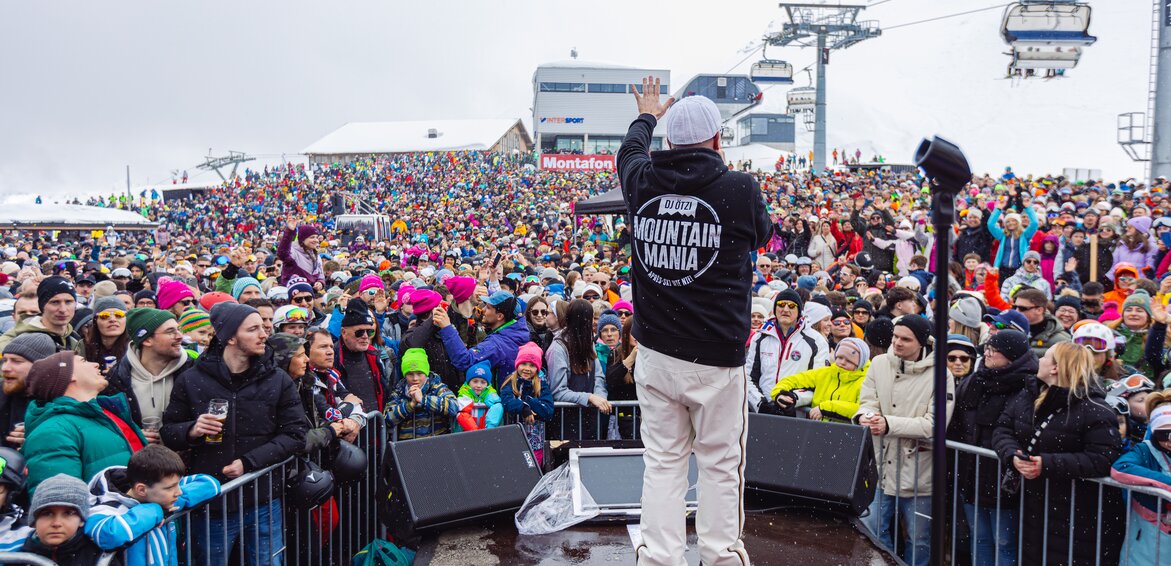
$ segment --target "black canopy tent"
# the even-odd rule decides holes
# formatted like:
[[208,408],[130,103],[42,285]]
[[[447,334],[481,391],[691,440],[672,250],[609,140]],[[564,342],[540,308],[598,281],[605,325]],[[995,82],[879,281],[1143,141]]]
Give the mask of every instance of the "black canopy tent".
[[627,214],[627,209],[620,188],[616,188],[605,193],[594,196],[576,203],[574,210],[575,215],[598,214]]

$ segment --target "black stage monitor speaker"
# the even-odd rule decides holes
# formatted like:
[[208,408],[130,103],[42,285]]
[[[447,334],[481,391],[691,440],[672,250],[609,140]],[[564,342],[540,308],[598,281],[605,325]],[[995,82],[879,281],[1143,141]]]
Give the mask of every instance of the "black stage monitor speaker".
[[520,425],[500,427],[390,443],[383,464],[385,499],[390,515],[388,523],[394,526],[420,529],[444,525],[497,513],[518,510],[542,475]]
[[749,420],[745,478],[747,487],[758,491],[819,501],[857,515],[867,508],[873,499],[878,478],[875,464],[872,440],[868,429],[859,426],[779,416],[750,413]]
[[332,215],[337,216],[347,214],[345,197],[341,195],[334,195],[332,198]]

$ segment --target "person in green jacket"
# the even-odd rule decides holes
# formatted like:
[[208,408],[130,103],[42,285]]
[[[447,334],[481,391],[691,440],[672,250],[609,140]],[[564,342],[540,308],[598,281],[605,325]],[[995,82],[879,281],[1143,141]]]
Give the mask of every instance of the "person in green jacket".
[[146,444],[146,438],[130,416],[130,407],[124,395],[98,396],[108,383],[96,365],[71,352],[60,352],[33,363],[27,378],[28,389],[32,399],[26,414],[26,442],[23,448],[29,472],[27,483],[30,496],[42,481],[58,474],[64,474],[87,481],[107,467],[127,465],[132,454]]
[[825,421],[848,422],[858,409],[861,388],[870,361],[869,348],[861,339],[850,337],[842,340],[835,351],[834,362],[829,366],[805,371],[784,378],[777,382],[770,394],[781,408],[792,407],[798,402],[798,390],[812,390],[812,401],[808,418]]

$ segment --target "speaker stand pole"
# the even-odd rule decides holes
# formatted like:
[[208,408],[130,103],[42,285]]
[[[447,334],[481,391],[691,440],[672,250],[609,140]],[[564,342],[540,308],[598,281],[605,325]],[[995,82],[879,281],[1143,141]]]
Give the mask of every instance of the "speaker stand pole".
[[948,527],[946,497],[947,476],[946,472],[947,382],[949,378],[946,364],[949,306],[950,257],[951,233],[955,211],[955,194],[936,191],[932,198],[932,211],[936,250],[934,275],[935,297],[933,314],[935,347],[933,352],[934,360],[934,421],[932,471],[931,564],[941,566],[945,564],[944,548]]

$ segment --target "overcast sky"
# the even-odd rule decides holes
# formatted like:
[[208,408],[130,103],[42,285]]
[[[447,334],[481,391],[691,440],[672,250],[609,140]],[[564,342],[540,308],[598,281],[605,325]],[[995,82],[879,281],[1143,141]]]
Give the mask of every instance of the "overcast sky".
[[[167,180],[172,169],[193,169],[208,152],[245,151],[273,161],[290,156],[345,122],[441,118],[530,118],[533,70],[541,63],[564,59],[575,46],[583,59],[670,69],[673,87],[700,72],[726,72],[746,56],[739,51],[785,19],[773,0],[697,1],[593,0],[589,2],[526,1],[334,2],[307,1],[93,2],[7,2],[0,27],[0,201],[36,194],[68,196],[124,190],[127,164],[135,186]],[[997,171],[1009,164],[1021,172],[1059,172],[1064,167],[1099,168],[1111,179],[1142,173],[1115,144],[1115,115],[1145,109],[1151,3],[1132,1],[1096,2],[1092,32],[1100,38],[1065,80],[1018,83],[1002,79],[1008,59],[999,36],[1001,9],[890,30],[881,37],[833,55],[828,75],[830,144],[884,152],[891,161],[908,161],[919,138],[937,133],[949,136],[967,151],[976,170]],[[863,15],[890,26],[999,4],[992,0],[887,0]],[[769,51],[802,67],[814,60],[812,50]],[[766,91],[768,108],[784,109],[784,86]],[[755,56],[736,68],[744,73]]]

